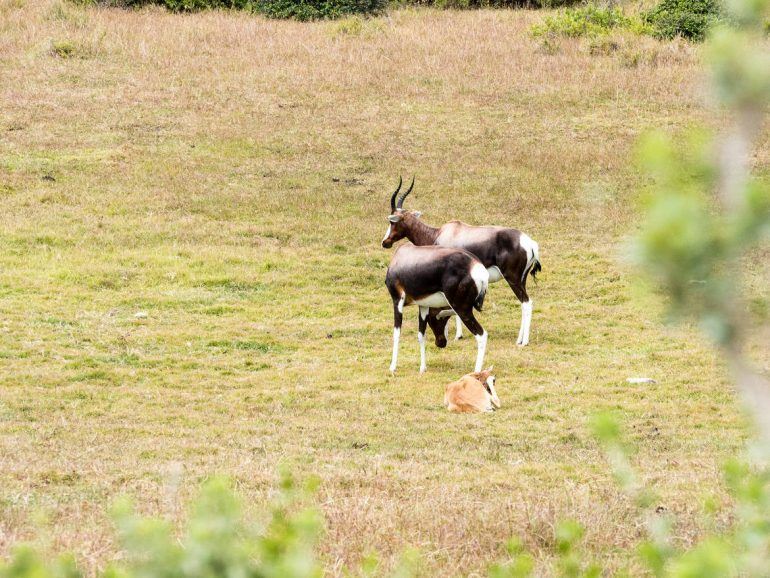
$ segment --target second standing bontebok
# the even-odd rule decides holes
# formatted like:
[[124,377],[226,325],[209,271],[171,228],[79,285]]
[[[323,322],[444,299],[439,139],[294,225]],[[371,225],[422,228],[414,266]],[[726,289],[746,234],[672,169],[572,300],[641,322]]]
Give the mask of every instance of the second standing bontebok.
[[[429,226],[420,219],[421,213],[417,211],[405,210],[402,204],[414,187],[414,178],[408,189],[399,196],[402,183],[400,178],[398,187],[392,195],[388,229],[382,241],[383,248],[389,248],[399,240],[405,238],[418,246],[436,245],[463,249],[469,251],[482,263],[489,273],[489,281],[493,283],[505,279],[522,305],[521,325],[517,340],[518,345],[525,346],[529,343],[533,303],[526,290],[527,276],[535,277],[541,269],[538,244],[526,234],[516,229],[496,226],[472,226],[457,220],[451,221],[437,228]],[[461,337],[461,325],[458,321],[456,339]]]
[[488,284],[489,276],[487,270],[479,260],[466,250],[434,246],[418,247],[409,243],[398,248],[392,258],[386,274],[386,285],[393,301],[394,318],[393,351],[390,371],[395,373],[398,357],[398,351],[404,307],[413,304],[419,306],[419,328],[418,337],[421,355],[420,371],[424,372],[426,368],[425,349],[425,333],[429,323],[439,337],[441,330],[441,320],[445,328],[446,318],[439,320],[439,315],[433,315],[440,309],[451,308],[475,336],[478,344],[475,371],[480,371],[483,364],[487,341],[487,333],[474,317],[473,310],[481,311]]

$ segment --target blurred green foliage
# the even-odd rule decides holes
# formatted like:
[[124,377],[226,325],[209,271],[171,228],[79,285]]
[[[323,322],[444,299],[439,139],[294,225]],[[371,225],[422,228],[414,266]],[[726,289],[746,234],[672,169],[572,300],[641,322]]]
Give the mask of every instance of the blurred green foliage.
[[[113,515],[124,556],[110,565],[103,573],[103,578],[319,578],[323,573],[315,552],[322,532],[322,521],[319,512],[302,504],[314,490],[314,483],[299,486],[287,474],[282,479],[280,491],[270,504],[268,521],[262,529],[244,520],[242,505],[226,480],[215,478],[203,485],[200,495],[194,503],[183,535],[179,538],[168,521],[138,516],[128,500],[121,501],[114,508]],[[50,560],[30,546],[16,548],[9,562],[0,565],[0,578],[74,578],[81,575],[70,555]]]
[[[742,258],[770,234],[770,187],[759,179],[729,179],[731,171],[741,168],[740,151],[720,160],[713,137],[694,132],[680,145],[656,132],[645,139],[640,147],[640,163],[652,180],[645,199],[647,215],[636,242],[636,255],[641,266],[659,281],[662,292],[668,296],[673,317],[695,317],[721,347],[729,350],[738,330],[734,304],[741,291],[739,274]],[[117,504],[113,513],[124,555],[103,571],[104,578],[314,578],[323,575],[316,551],[322,532],[322,519],[316,509],[302,505],[315,485],[297,486],[290,476],[284,476],[278,496],[270,503],[268,523],[260,529],[244,520],[241,504],[226,481],[215,479],[204,485],[180,539],[168,522],[137,515],[128,501]],[[649,573],[661,577],[690,578],[770,575],[770,470],[766,465],[751,467],[736,459],[725,466],[725,482],[735,502],[734,522],[726,532],[710,534],[692,547],[677,546],[672,539],[673,518],[664,511],[654,511],[655,495],[641,484],[632,464],[632,449],[623,438],[619,420],[609,413],[594,417],[593,430],[621,487],[633,500],[645,522],[648,537],[639,548],[640,559]],[[714,30],[709,48],[714,91],[720,102],[736,115],[736,134],[746,140],[753,128],[745,124],[761,121],[770,98],[770,62],[767,52],[756,49],[764,31],[770,0],[727,0],[726,9],[733,27]],[[70,554],[50,559],[30,546],[20,546],[0,568],[0,578],[74,578],[82,576]],[[555,575],[570,577],[602,575],[601,565],[583,558],[581,544],[585,530],[574,521],[563,521],[555,529]],[[533,576],[534,560],[517,541],[509,542],[507,559],[489,566],[490,578]],[[392,575],[405,578],[419,573],[419,554],[409,550]],[[369,557],[352,574],[373,575],[378,572],[377,558]],[[597,22],[621,22],[614,15]]]

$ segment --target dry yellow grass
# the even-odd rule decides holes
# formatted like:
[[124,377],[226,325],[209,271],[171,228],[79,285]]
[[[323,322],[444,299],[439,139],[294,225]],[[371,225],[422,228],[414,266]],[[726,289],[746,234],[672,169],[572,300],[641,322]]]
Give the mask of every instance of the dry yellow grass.
[[[618,51],[593,57],[583,43],[565,42],[551,55],[526,34],[537,14],[526,11],[395,11],[385,18],[353,24],[276,22],[226,11],[179,16],[152,9],[137,12],[80,8],[51,1],[0,0],[0,198],[0,553],[37,534],[37,513],[44,512],[53,549],[72,549],[92,573],[116,552],[107,510],[115,495],[132,493],[143,511],[177,518],[200,479],[215,472],[231,475],[256,511],[283,462],[323,480],[319,501],[328,522],[323,552],[330,575],[338,575],[364,553],[376,549],[390,566],[408,544],[422,548],[428,575],[479,575],[509,536],[520,536],[538,557],[539,572],[549,573],[555,520],[571,517],[588,526],[585,547],[615,570],[634,563],[631,548],[642,536],[642,516],[618,490],[585,423],[598,409],[619,409],[639,450],[633,462],[661,494],[661,507],[679,516],[675,534],[683,544],[697,539],[705,522],[699,505],[708,494],[725,503],[719,465],[742,446],[745,429],[723,369],[695,332],[662,328],[659,302],[633,289],[639,282],[618,262],[623,240],[636,226],[635,192],[642,180],[629,164],[634,139],[652,125],[675,131],[708,119],[695,48],[626,38]],[[492,416],[450,416],[441,406],[443,385],[470,370],[476,345],[468,340],[428,353],[429,372],[418,376],[415,311],[409,311],[398,376],[387,376],[392,318],[383,280],[389,254],[378,246],[386,226],[388,193],[400,172],[418,175],[410,203],[433,225],[452,218],[517,226],[540,242],[544,271],[536,288],[532,346],[515,348],[520,311],[509,289],[494,285],[481,319],[491,334],[487,360],[495,365],[503,408]],[[632,375],[654,376],[659,384],[645,387],[624,383]],[[756,158],[767,164],[767,136]],[[759,287],[758,307],[767,307],[766,289]]]

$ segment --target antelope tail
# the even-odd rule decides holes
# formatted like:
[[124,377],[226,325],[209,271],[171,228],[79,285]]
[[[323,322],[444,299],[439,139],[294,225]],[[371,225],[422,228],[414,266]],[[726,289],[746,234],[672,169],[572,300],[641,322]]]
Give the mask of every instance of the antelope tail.
[[[539,258],[539,247],[537,243],[529,239],[531,243],[531,247],[528,248],[528,261],[522,275],[522,284],[526,279],[527,274],[531,275],[533,279],[537,280],[537,273],[543,270]],[[529,250],[531,250],[531,255],[529,254]]]
[[480,289],[476,300],[474,303],[474,308],[481,313],[486,293],[488,287],[487,283],[483,283]]

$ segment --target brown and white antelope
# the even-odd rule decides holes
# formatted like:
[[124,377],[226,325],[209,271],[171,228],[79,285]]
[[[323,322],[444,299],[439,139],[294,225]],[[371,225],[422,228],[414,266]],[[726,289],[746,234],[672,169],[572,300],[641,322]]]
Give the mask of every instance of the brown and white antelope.
[[475,371],[480,371],[484,359],[488,334],[473,316],[473,309],[481,310],[488,285],[489,275],[483,264],[470,253],[461,249],[432,246],[418,247],[409,243],[398,248],[392,258],[387,271],[385,282],[393,302],[394,319],[393,350],[390,372],[395,372],[397,364],[399,343],[404,307],[413,304],[419,306],[419,321],[418,338],[421,358],[420,373],[426,371],[425,338],[426,329],[429,323],[436,336],[437,346],[442,335],[445,346],[446,317],[456,314],[477,339],[477,352]]
[[484,371],[468,374],[458,380],[447,385],[445,389],[444,404],[450,412],[461,413],[492,412],[501,406],[495,387],[495,378],[490,367]]
[[[533,304],[526,290],[527,275],[534,277],[541,269],[538,244],[526,234],[516,229],[494,226],[472,226],[456,220],[447,223],[438,228],[429,226],[420,219],[421,212],[402,209],[404,201],[414,187],[414,178],[408,189],[399,196],[402,183],[400,178],[398,186],[391,198],[391,213],[388,218],[389,226],[382,242],[383,248],[389,248],[400,239],[406,238],[417,246],[435,245],[465,249],[477,257],[488,271],[491,284],[504,278],[522,305],[522,319],[517,341],[519,346],[526,346],[529,342]],[[458,322],[456,326],[456,340],[462,336],[462,325]]]

